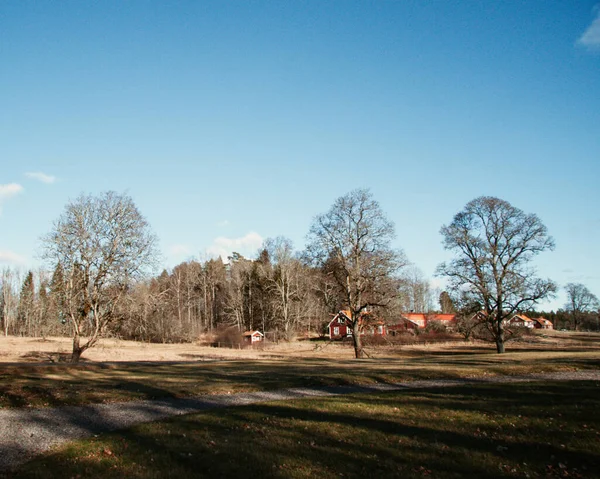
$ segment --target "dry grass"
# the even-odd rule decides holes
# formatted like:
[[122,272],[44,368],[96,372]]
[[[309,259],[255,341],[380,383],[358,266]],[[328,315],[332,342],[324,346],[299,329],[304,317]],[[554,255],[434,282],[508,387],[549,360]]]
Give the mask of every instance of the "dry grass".
[[[326,340],[312,340],[266,344],[263,348],[244,349],[215,348],[194,343],[176,344],[156,344],[114,339],[102,339],[96,347],[85,352],[82,361],[88,362],[189,361],[202,361],[236,359],[284,359],[289,358],[336,359],[353,359],[353,350],[350,342],[333,342]],[[71,350],[71,340],[67,338],[28,338],[0,336],[0,363],[54,363],[68,360]],[[514,352],[520,351],[579,352],[600,350],[600,334],[550,331],[536,331],[533,335],[508,343],[507,350]],[[417,344],[395,345],[384,341],[379,345],[367,347],[368,354],[374,358],[402,358],[414,352],[426,352],[477,353],[494,352],[493,344],[477,341],[464,342],[458,338],[451,341],[434,341],[421,338]]]
[[[18,477],[419,477],[590,477],[599,466],[598,436],[600,425],[594,420],[599,403],[597,382],[465,386],[441,390],[393,393],[297,401],[214,411],[141,426],[126,431],[77,442],[31,463],[16,473]],[[373,359],[353,360],[351,344],[309,341],[269,346],[263,350],[235,350],[207,348],[197,345],[149,345],[108,339],[87,354],[87,360],[75,366],[62,362],[48,362],[68,353],[70,343],[65,339],[40,340],[5,338],[0,340],[5,362],[0,364],[0,407],[55,406],[273,389],[287,387],[393,382],[440,378],[452,379],[600,368],[600,334],[554,332],[527,337],[510,345],[508,354],[497,355],[491,344],[453,341],[397,347],[389,344],[368,349]]]
[[[29,351],[26,361],[0,363],[0,407],[54,406],[168,397],[179,397],[291,387],[399,382],[422,379],[445,378],[450,379],[509,374],[515,375],[542,372],[600,369],[599,335],[566,336],[557,333],[541,338],[539,343],[518,343],[505,355],[497,355],[489,344],[455,342],[428,345],[398,347],[387,346],[370,349],[373,359],[353,360],[350,344],[308,341],[273,346],[264,350],[234,350],[209,348],[193,345],[150,345],[111,340],[104,341],[100,347],[89,351],[88,360],[76,366],[65,363],[39,362],[42,358],[66,343],[57,340],[42,342],[29,339],[3,338],[3,344],[11,343]],[[38,347],[37,358],[31,352],[32,347]]]

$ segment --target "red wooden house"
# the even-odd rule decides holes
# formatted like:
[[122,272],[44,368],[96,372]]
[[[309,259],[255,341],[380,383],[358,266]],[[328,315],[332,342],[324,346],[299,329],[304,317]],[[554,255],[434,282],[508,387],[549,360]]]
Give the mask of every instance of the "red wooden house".
[[243,338],[244,343],[251,344],[255,344],[264,341],[264,334],[257,330],[255,331],[250,331],[244,332],[242,336]]
[[350,325],[351,317],[350,319],[351,313],[348,311],[339,311],[333,318],[328,325],[328,331],[330,339],[342,339],[348,337],[352,337],[352,330]]
[[[367,312],[362,315],[363,323],[361,326],[361,334],[376,335],[384,336],[389,334],[394,335],[401,332],[409,330],[422,329],[426,328],[428,323],[436,321],[444,325],[449,328],[453,328],[456,324],[456,315],[452,314],[407,313],[396,319],[387,322],[374,318]],[[330,339],[340,339],[351,337],[353,333],[351,327],[351,312],[345,310],[337,312],[327,326]]]
[[[351,325],[351,312],[346,310],[338,312],[333,318],[328,325],[328,334],[331,339],[340,339],[352,337],[353,333]],[[361,313],[361,335],[367,334],[370,335],[385,335],[387,330],[386,325],[382,320],[375,319],[369,312]]]

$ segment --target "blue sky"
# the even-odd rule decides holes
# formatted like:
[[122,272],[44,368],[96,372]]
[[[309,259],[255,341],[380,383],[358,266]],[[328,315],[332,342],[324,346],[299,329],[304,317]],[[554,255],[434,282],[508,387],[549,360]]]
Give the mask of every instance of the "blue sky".
[[[267,236],[286,235],[301,249],[312,218],[330,207],[335,198],[357,187],[369,187],[397,227],[397,244],[429,278],[446,254],[438,231],[470,200],[481,195],[499,196],[527,212],[538,214],[556,240],[556,251],[542,254],[536,263],[540,273],[560,283],[582,282],[600,296],[600,262],[597,248],[600,229],[600,6],[593,2],[349,1],[55,2],[3,1],[0,5],[0,265],[38,266],[39,238],[49,230],[69,199],[110,189],[130,194],[159,237],[166,267],[190,257],[235,251],[250,255]],[[565,302],[562,295],[544,306],[557,308]]]

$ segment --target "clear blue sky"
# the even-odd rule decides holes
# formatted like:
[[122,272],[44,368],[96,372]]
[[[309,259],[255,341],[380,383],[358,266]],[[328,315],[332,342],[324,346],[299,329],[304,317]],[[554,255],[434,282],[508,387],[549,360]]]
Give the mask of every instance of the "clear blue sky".
[[[71,197],[111,189],[131,195],[160,238],[166,266],[187,258],[231,250],[252,254],[263,237],[286,235],[301,249],[312,218],[330,207],[335,198],[357,187],[369,187],[397,227],[397,243],[426,275],[432,278],[436,265],[449,256],[442,248],[439,229],[470,200],[481,195],[495,195],[528,212],[539,214],[556,240],[557,249],[538,257],[539,273],[561,283],[580,281],[600,296],[600,188],[600,10],[594,1],[435,1],[282,1],[204,2],[101,1],[30,2],[17,0],[0,2],[0,265],[36,266],[39,241]],[[545,306],[558,307],[565,301],[562,296]]]

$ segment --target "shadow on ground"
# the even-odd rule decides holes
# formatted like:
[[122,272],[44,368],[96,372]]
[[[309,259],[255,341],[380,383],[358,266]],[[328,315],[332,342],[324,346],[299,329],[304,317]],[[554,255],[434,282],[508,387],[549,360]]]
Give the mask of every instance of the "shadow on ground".
[[494,384],[373,394],[272,403],[217,410],[140,426],[123,432],[92,439],[30,463],[16,473],[15,477],[214,477],[427,477],[446,478],[469,477],[593,477],[600,469],[600,417],[596,414],[600,404],[600,382]]

